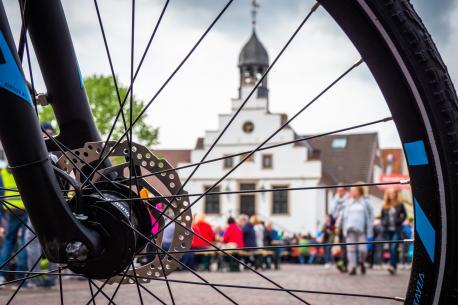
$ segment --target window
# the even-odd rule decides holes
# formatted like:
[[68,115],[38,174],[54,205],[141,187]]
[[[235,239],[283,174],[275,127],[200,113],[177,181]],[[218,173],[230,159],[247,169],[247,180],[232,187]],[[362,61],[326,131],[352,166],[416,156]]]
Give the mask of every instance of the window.
[[[240,203],[239,210],[240,214],[245,214],[249,216],[256,214],[256,195],[253,193],[244,193],[240,194]],[[241,184],[240,185],[240,190],[243,191],[248,191],[255,190],[256,188],[256,184],[252,183],[243,183]]]
[[254,124],[252,122],[248,121],[243,124],[242,128],[245,133],[249,133],[253,132],[254,128]]
[[391,153],[387,155],[386,160],[386,168],[385,173],[388,174],[392,174],[393,170],[393,158],[394,160],[393,153],[392,155]]
[[[254,154],[253,154],[246,160],[244,161],[246,162],[254,162]],[[249,155],[249,153],[247,153],[240,156],[240,161],[244,160],[247,155]]]
[[333,149],[342,149],[346,147],[347,143],[347,140],[348,139],[340,137],[342,138],[334,138],[331,145]]
[[267,169],[272,169],[273,166],[272,155],[268,154],[270,155],[263,155],[262,158],[262,168]]
[[233,158],[231,157],[229,158],[227,158],[223,160],[223,166],[225,169],[232,168],[233,166]]
[[[288,200],[288,191],[274,191],[273,194],[272,214],[287,214],[289,213]],[[279,189],[286,188],[289,186],[284,185],[282,186],[273,186],[273,189]]]
[[[220,195],[206,195],[205,198],[204,210],[205,214],[220,214]],[[220,187],[215,187],[214,189],[209,192],[220,192]],[[206,192],[210,187],[206,186],[208,187],[204,187]]]

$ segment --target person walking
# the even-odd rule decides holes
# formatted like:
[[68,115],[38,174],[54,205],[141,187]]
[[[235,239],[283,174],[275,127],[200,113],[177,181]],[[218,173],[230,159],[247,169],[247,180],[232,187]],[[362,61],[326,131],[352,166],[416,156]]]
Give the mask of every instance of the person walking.
[[[200,236],[194,235],[192,243],[192,249],[206,249],[212,246],[207,242],[211,242],[215,241],[215,234],[210,224],[205,220],[205,214],[200,213],[195,216],[193,226],[192,225],[193,232],[197,233]],[[196,253],[195,258],[195,263],[199,269],[210,271],[210,255],[207,253]]]
[[234,246],[232,247],[239,248],[243,248],[244,246],[243,234],[240,228],[236,225],[235,220],[233,217],[229,217],[227,221],[228,226],[224,232],[224,234],[222,239],[223,243],[228,244],[229,247]]
[[[332,203],[332,207],[330,215],[331,217],[331,222],[335,229],[338,219],[341,217],[344,207],[344,206],[347,201],[349,197],[348,193],[344,187],[338,187],[334,196],[331,202]],[[347,272],[347,267],[348,263],[347,256],[347,249],[345,245],[340,245],[340,257],[336,262],[336,266],[340,272]],[[339,232],[335,232],[336,234],[338,244],[339,243],[345,243],[345,239],[341,230]],[[331,252],[332,254],[332,247]]]
[[[28,218],[25,208],[19,193],[12,173],[9,167],[1,168],[1,175],[5,190],[5,199],[1,200],[3,209],[5,213],[5,218],[6,222],[5,227],[5,235],[4,240],[0,254],[0,269],[8,269],[8,260],[14,252],[25,245],[25,237],[26,225]],[[16,271],[27,271],[27,251],[22,249],[15,258],[16,266]],[[5,282],[5,274],[0,272],[0,284]],[[25,275],[22,273],[15,273],[15,279],[21,278]]]
[[[268,246],[277,246],[282,245],[282,242],[281,237],[277,230],[274,229],[272,223],[268,221],[265,225],[264,244]],[[279,270],[280,260],[280,254],[283,250],[280,248],[276,248],[272,250],[273,254],[273,255],[269,257],[266,263],[266,268],[269,269],[271,268],[271,263],[273,262],[275,270]]]
[[[334,234],[334,226],[332,223],[332,219],[330,214],[326,214],[325,219],[325,221],[323,225],[322,230],[321,242],[324,244],[328,244],[332,242]],[[332,261],[331,246],[327,245],[325,246],[324,247],[324,258],[325,268],[330,268],[332,263]]]
[[310,247],[308,246],[310,243],[311,238],[310,235],[301,235],[298,241],[298,244],[304,247],[299,247],[298,250],[298,260],[300,264],[308,264],[310,259]]
[[[390,241],[400,240],[401,236],[403,223],[407,217],[407,213],[401,199],[399,190],[392,188],[386,190],[382,207],[381,217],[384,239]],[[390,253],[390,266],[388,270],[390,274],[394,275],[397,271],[398,257],[398,243],[392,243],[389,245]]]
[[366,243],[368,239],[372,234],[373,216],[372,209],[364,196],[365,192],[363,187],[359,186],[355,186],[350,189],[350,199],[345,203],[343,211],[336,225],[342,233],[347,243],[362,243],[355,245],[348,245],[347,248],[348,266],[350,275],[356,275],[356,271],[358,264],[361,268],[361,273],[366,274],[365,262],[367,251],[367,247]]
[[[256,234],[255,232],[253,223],[250,222],[248,216],[244,214],[240,214],[238,218],[238,222],[243,234],[244,247],[255,247],[257,246],[256,241]],[[244,258],[245,262],[251,265],[252,266],[254,266],[255,262],[252,256],[254,255],[252,255],[254,251],[252,250],[245,251],[250,253],[250,256],[245,256]]]
[[[244,247],[244,243],[242,230],[236,225],[234,217],[229,217],[227,221],[228,225],[224,233],[222,240],[223,243],[227,244],[227,247],[242,248]],[[239,272],[239,263],[233,259],[230,258],[223,254],[223,260],[227,260],[229,267],[229,271],[234,272]],[[237,251],[232,255],[238,259],[240,258],[239,251]]]
[[242,231],[243,235],[244,246],[247,247],[255,247],[257,246],[256,241],[256,234],[254,229],[254,225],[249,221],[248,220],[248,216],[244,214],[243,214],[241,215],[240,215],[238,221]]
[[263,223],[260,221],[256,215],[252,215],[250,218],[250,222],[253,224],[253,228],[255,232],[256,245],[259,249],[256,250],[255,257],[255,269],[258,269],[262,267],[263,263],[263,256],[261,253],[264,246],[265,235],[265,231]]

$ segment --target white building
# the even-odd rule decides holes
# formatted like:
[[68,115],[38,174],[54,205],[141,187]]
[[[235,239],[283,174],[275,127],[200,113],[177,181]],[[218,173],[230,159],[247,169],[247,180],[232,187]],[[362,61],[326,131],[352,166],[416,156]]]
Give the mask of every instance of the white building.
[[[204,212],[212,224],[224,224],[228,216],[236,216],[242,213],[250,215],[255,214],[271,222],[280,229],[292,232],[314,232],[317,228],[318,223],[322,223],[325,213],[325,196],[323,190],[301,190],[301,191],[214,195],[204,197],[201,201],[193,207],[193,213]],[[321,161],[310,156],[311,148],[306,142],[292,144],[258,152],[227,177],[213,192],[279,188],[310,187],[317,186],[321,180],[322,172]],[[286,114],[269,112],[267,77],[265,78],[218,142],[206,160],[255,149],[287,120]],[[155,151],[178,166],[199,162],[237,110],[253,89],[255,84],[269,66],[268,54],[253,29],[252,36],[242,49],[239,58],[240,79],[239,96],[231,101],[231,113],[219,114],[218,129],[206,131],[204,137],[198,139],[196,147],[192,151],[178,150],[161,150]],[[186,188],[190,193],[202,193],[237,164],[244,156],[236,157],[202,165],[192,177]],[[268,145],[292,141],[298,137],[291,127],[287,126],[266,144]],[[180,178],[184,181],[193,169],[180,170]]]

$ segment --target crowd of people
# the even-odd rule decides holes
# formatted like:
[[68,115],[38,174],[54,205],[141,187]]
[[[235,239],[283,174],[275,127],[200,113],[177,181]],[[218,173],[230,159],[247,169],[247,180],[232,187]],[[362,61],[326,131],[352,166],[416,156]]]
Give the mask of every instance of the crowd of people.
[[[400,262],[404,268],[411,262],[413,251],[413,244],[400,241],[413,238],[413,219],[409,218],[400,191],[396,189],[386,189],[381,210],[376,218],[369,198],[362,186],[354,186],[347,191],[344,187],[338,187],[332,201],[332,209],[316,234],[292,234],[275,230],[271,222],[261,220],[256,216],[239,215],[236,219],[230,216],[225,227],[212,227],[206,220],[204,214],[197,214],[194,218],[192,230],[205,239],[194,236],[192,246],[193,252],[185,255],[182,260],[190,269],[209,270],[212,262],[216,263],[218,270],[224,269],[227,261],[229,271],[240,271],[240,265],[244,264],[256,269],[261,268],[270,269],[272,265],[278,270],[281,262],[305,264],[323,264],[327,268],[333,265],[341,272],[346,272],[350,275],[366,274],[366,267],[378,269],[387,263],[387,271],[391,274],[396,274]],[[217,252],[200,252],[197,250],[212,248],[209,242],[219,244],[222,248],[235,250],[229,252],[238,260],[229,259]]]
[[369,197],[365,195],[365,189],[360,186],[354,186],[348,191],[342,187],[337,188],[333,199],[331,212],[327,215],[323,225],[314,238],[311,234],[303,235],[296,235],[290,243],[292,244],[307,245],[311,244],[324,246],[308,247],[302,247],[293,252],[293,256],[298,256],[298,262],[303,264],[308,263],[323,263],[327,269],[333,264],[342,272],[347,272],[351,275],[356,275],[359,269],[361,274],[366,274],[366,266],[373,268],[381,268],[387,261],[389,274],[396,274],[400,262],[403,267],[410,265],[413,254],[413,244],[402,242],[413,237],[413,217],[409,219],[400,190],[391,188],[386,190],[379,216],[375,216]]
[[243,213],[236,218],[228,217],[226,226],[213,228],[206,220],[203,213],[195,215],[192,228],[194,233],[198,233],[193,237],[192,248],[194,250],[213,248],[209,243],[218,243],[224,248],[226,252],[234,256],[236,260],[230,259],[223,253],[217,253],[213,255],[203,251],[202,253],[195,251],[185,254],[182,259],[188,268],[200,270],[210,270],[210,265],[214,257],[219,271],[223,270],[226,264],[229,271],[240,271],[240,264],[258,269],[260,268],[269,269],[273,266],[275,269],[279,269],[280,261],[280,253],[282,249],[278,245],[284,244],[278,231],[274,229],[272,223],[261,220],[255,215],[249,217]]

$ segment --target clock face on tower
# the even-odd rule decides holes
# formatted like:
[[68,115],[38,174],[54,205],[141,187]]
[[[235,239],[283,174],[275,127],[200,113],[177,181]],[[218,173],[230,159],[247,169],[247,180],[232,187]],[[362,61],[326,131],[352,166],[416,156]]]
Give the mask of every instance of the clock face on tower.
[[248,121],[244,123],[242,127],[244,132],[247,133],[252,133],[254,129],[254,124],[250,121]]

